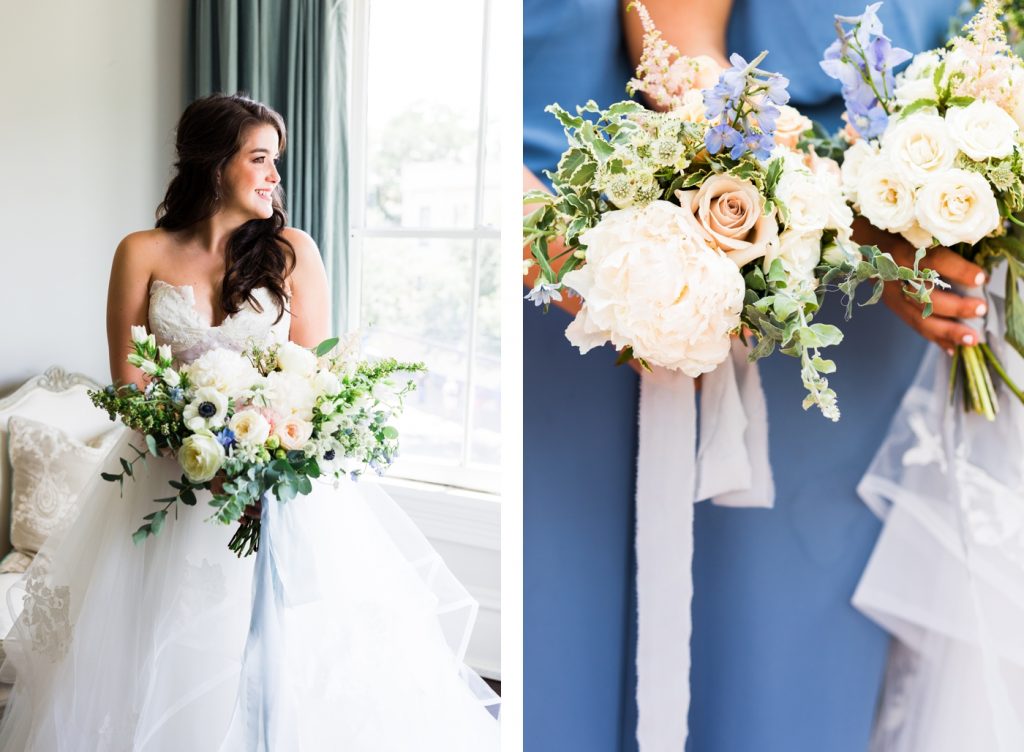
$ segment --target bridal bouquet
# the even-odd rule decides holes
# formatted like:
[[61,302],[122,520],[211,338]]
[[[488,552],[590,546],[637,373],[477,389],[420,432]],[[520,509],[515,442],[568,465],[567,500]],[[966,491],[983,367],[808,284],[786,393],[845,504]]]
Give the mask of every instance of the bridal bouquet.
[[[990,272],[998,265],[1006,263],[1005,338],[1019,353],[1024,354],[1024,312],[1017,284],[1024,276],[1024,142],[1020,133],[1024,120],[1024,63],[1009,47],[995,0],[988,0],[948,47],[915,55],[891,45],[876,14],[881,3],[872,4],[858,17],[837,17],[838,38],[825,52],[822,69],[841,82],[848,124],[842,174],[847,195],[854,208],[877,228],[901,235],[920,250],[943,244]],[[992,421],[999,407],[992,380],[1000,376],[1010,391],[1024,402],[1024,394],[1010,379],[989,344],[959,345],[954,352],[950,383],[953,390],[959,381],[965,392],[964,404]],[[909,59],[910,65],[897,76],[892,69]]]
[[121,458],[122,473],[103,473],[103,479],[123,485],[137,461],[168,451],[176,457],[183,471],[182,479],[169,483],[176,494],[155,500],[162,508],[149,514],[133,537],[137,543],[160,532],[168,514],[177,504],[196,505],[196,489],[212,490],[213,519],[225,524],[241,523],[228,547],[242,557],[259,548],[259,519],[245,513],[272,491],[281,503],[312,491],[312,480],[324,476],[358,476],[369,469],[381,474],[396,457],[398,431],[389,421],[401,411],[403,397],[415,387],[410,374],[424,370],[421,363],[401,363],[391,359],[373,363],[357,359],[352,341],[340,347],[338,338],[325,341],[312,351],[290,342],[252,347],[242,353],[224,349],[211,350],[190,364],[175,369],[168,345],[157,347],[154,336],[141,327],[132,327],[133,350],[127,360],[150,377],[144,391],[131,384],[90,392],[91,401],[145,436],[146,450],[135,448],[135,458]]
[[[853,214],[846,202],[839,166],[833,160],[794,148],[811,123],[788,105],[787,78],[760,68],[765,52],[749,62],[735,54],[724,72],[709,58],[685,58],[663,40],[642,5],[635,3],[645,27],[645,49],[632,90],[645,92],[651,102],[667,111],[653,111],[634,101],[622,101],[604,109],[590,101],[572,114],[556,104],[547,108],[564,126],[569,145],[551,178],[554,195],[537,190],[524,196],[525,203],[541,205],[524,219],[524,234],[541,274],[527,298],[542,306],[560,299],[565,288],[583,297],[583,308],[565,332],[582,353],[610,341],[627,358],[680,371],[692,377],[714,370],[729,354],[732,336],[752,332],[757,341],[749,357],[755,361],[776,349],[800,359],[802,381],[808,392],[803,407],[817,406],[828,419],[839,419],[836,397],[825,376],[836,368],[820,351],[842,340],[840,328],[812,321],[827,290],[838,289],[847,296],[849,316],[858,284],[873,279],[876,288],[868,303],[878,301],[885,281],[901,280],[910,294],[926,305],[937,278],[933,272],[899,267],[889,255],[851,241]],[[564,238],[565,252],[551,257],[548,244],[557,237]]]

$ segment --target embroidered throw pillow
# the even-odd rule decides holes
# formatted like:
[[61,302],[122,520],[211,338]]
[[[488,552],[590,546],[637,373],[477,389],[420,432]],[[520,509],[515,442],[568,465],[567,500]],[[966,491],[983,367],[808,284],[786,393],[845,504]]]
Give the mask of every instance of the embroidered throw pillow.
[[108,432],[84,444],[55,427],[15,415],[8,421],[9,455],[12,471],[11,541],[14,549],[0,563],[0,572],[24,572],[48,536],[70,516],[77,513],[76,502],[80,491],[99,474],[102,461],[108,452],[116,431]]

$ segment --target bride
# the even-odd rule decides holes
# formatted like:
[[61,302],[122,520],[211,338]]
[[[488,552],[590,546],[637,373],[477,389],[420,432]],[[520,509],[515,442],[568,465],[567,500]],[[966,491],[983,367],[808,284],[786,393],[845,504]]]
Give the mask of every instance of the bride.
[[[139,546],[130,535],[181,470],[172,458],[150,459],[123,488],[96,479],[80,493],[80,514],[46,542],[23,581],[24,610],[4,642],[8,671],[17,677],[0,731],[0,750],[49,752],[294,750],[303,752],[472,751],[498,749],[496,697],[461,661],[477,606],[399,507],[370,482],[315,483],[313,493],[286,504],[263,504],[263,543],[257,556],[238,560],[227,548],[230,529],[205,521],[204,498]],[[176,173],[158,210],[157,228],[128,235],[116,249],[108,295],[108,344],[114,381],[144,385],[143,374],[126,363],[132,325],[146,325],[181,363],[218,346],[241,350],[252,337],[313,346],[329,336],[327,280],[317,247],[307,234],[286,226],[277,160],[285,145],[285,125],[277,112],[242,96],[212,95],[190,104],[178,122]],[[126,430],[106,460],[111,471],[138,435]]]

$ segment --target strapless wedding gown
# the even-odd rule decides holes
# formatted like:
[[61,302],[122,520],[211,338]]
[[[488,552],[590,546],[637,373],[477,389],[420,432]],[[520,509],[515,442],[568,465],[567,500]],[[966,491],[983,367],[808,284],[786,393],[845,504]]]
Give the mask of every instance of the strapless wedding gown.
[[[251,752],[269,750],[276,752],[475,752],[498,749],[497,697],[461,662],[477,607],[406,515],[371,481],[316,482],[312,493],[286,504],[264,503],[262,544],[258,555],[240,560],[226,548],[233,529],[207,520],[208,491],[142,545],[133,544],[131,534],[181,471],[174,459],[150,459],[123,488],[97,479],[82,491],[79,516],[46,542],[11,601],[24,599],[24,609],[4,643],[7,672],[17,676],[0,731],[0,750],[7,752]],[[150,291],[149,324],[159,343],[170,344],[178,360],[188,362],[215,346],[241,349],[250,338],[287,338],[288,314],[275,324],[277,310],[264,291],[256,291],[264,311],[247,306],[218,326],[208,326],[196,313],[192,289],[155,282]],[[106,460],[111,470],[138,435],[127,430]]]

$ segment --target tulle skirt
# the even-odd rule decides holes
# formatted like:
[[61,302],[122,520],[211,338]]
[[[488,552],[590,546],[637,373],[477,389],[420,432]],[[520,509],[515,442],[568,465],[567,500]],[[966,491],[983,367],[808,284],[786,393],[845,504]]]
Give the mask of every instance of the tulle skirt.
[[[871,747],[872,752],[961,752],[968,750],[1015,752],[1024,749],[1024,407],[1004,391],[1000,413],[993,424],[948,402],[949,359],[931,348],[859,490],[866,501],[885,521],[885,527],[854,596],[854,604],[895,636]],[[996,331],[991,344],[1017,383],[1022,383],[1024,364]],[[997,319],[1001,321],[1001,301],[990,297]]]
[[[168,520],[159,535],[135,546],[130,535],[181,472],[174,460],[150,458],[123,487],[97,479],[84,489],[78,518],[48,541],[8,603],[25,607],[4,643],[7,659],[3,671],[17,676],[0,731],[0,750],[51,752],[178,751],[249,752],[253,750],[473,752],[498,749],[497,697],[461,661],[478,608],[406,515],[372,481],[315,483],[313,493],[283,504],[274,500],[264,504],[262,545],[257,555],[240,560],[226,548],[233,529],[209,521],[208,492],[199,493],[199,504]],[[127,432],[106,461],[114,472],[135,435]]]

